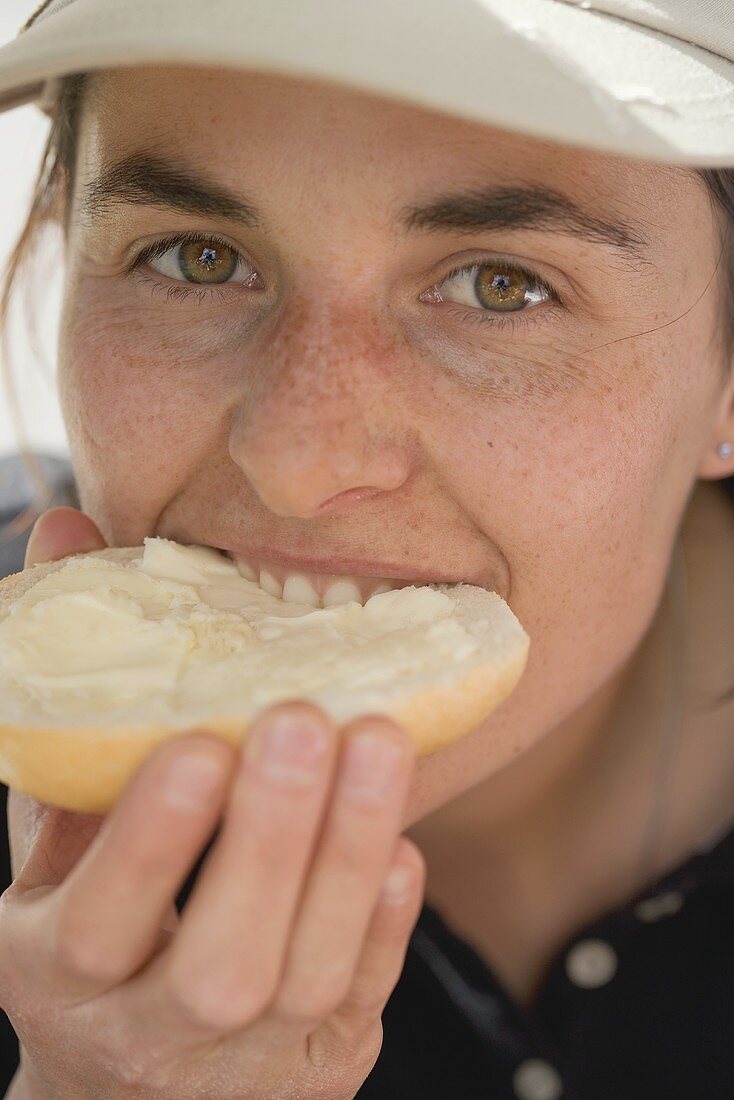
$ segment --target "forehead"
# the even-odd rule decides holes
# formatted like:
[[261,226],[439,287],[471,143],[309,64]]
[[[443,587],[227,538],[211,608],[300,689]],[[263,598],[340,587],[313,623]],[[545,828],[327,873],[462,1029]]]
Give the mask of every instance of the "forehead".
[[659,213],[661,202],[676,205],[700,189],[692,172],[678,167],[653,164],[570,147],[489,126],[337,84],[272,73],[203,67],[154,65],[94,71],[85,98],[80,135],[92,159],[102,161],[142,148],[195,153],[198,159],[208,149],[220,172],[247,173],[247,162],[267,160],[274,174],[286,169],[291,178],[338,168],[345,184],[349,173],[405,191],[441,180],[470,183],[533,180],[590,198],[610,210],[630,202],[638,212],[646,207]]

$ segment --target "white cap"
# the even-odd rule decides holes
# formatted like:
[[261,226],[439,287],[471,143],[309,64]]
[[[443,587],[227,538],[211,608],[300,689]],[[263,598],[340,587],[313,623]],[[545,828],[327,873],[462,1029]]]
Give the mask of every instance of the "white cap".
[[196,64],[273,71],[286,75],[331,81],[505,129],[602,152],[660,162],[713,167],[734,166],[734,0],[45,0],[17,36],[0,48],[0,112],[31,101],[47,112],[52,108],[61,77],[69,73],[140,63]]

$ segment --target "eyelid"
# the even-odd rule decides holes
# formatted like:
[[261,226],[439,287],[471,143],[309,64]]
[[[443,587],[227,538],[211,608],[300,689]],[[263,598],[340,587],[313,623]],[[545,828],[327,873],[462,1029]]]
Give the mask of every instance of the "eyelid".
[[[254,271],[255,267],[241,248],[219,233],[196,231],[180,231],[154,241],[145,246],[137,252],[125,270],[125,274],[132,274],[145,264],[186,243],[197,241],[210,241],[221,245],[231,250]],[[186,284],[183,280],[177,285],[188,286],[193,290],[204,288],[208,286],[221,288],[231,284]],[[170,278],[162,275],[159,271],[155,273],[163,278]]]
[[[542,276],[530,266],[512,259],[489,257],[484,256],[474,259],[470,258],[463,263],[451,269],[432,284],[430,290],[437,290],[445,283],[462,274],[467,275],[477,271],[481,268],[495,266],[510,273],[526,277],[529,283],[533,283],[542,288],[547,294],[545,301],[552,300],[565,307],[564,299],[551,282]],[[470,309],[478,309],[479,307],[464,306]],[[455,301],[454,305],[466,305]],[[487,309],[481,312],[492,312]],[[524,310],[514,312],[526,312]]]
[[[490,324],[496,328],[513,327],[526,323],[537,324],[539,319],[534,316],[531,321],[523,315],[540,313],[544,320],[548,320],[548,309],[540,311],[539,306],[548,305],[567,310],[564,300],[552,284],[527,265],[512,259],[485,256],[469,258],[437,279],[424,294],[437,289],[447,281],[460,274],[494,264],[507,270],[527,277],[545,290],[548,296],[540,302],[530,304],[522,310],[496,311],[445,300],[438,304],[453,313],[460,312],[459,321]],[[229,248],[259,276],[256,268],[241,249],[219,234],[199,231],[182,231],[152,242],[138,251],[126,270],[126,274],[135,274],[146,263],[187,242],[205,240],[223,245]],[[158,283],[143,274],[138,276],[154,285],[152,291],[168,289],[167,301],[173,296],[183,299],[195,294],[200,301],[217,291],[220,299],[234,286],[246,286],[246,282],[199,284],[172,280],[153,269],[158,277],[170,280],[168,284]]]

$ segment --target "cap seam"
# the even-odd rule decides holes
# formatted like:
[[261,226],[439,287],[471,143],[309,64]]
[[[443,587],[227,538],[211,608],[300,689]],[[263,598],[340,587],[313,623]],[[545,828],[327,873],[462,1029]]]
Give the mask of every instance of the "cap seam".
[[[595,7],[587,9],[583,8],[586,13],[612,19],[631,26],[638,27],[642,30],[687,44],[731,63],[734,59],[730,54],[725,54],[668,29],[654,26],[615,12],[611,12]],[[577,0],[556,0],[556,2],[562,3],[569,7],[578,9],[582,7]]]
[[18,32],[18,35],[29,29],[37,18],[54,0],[42,0],[42,2],[20,28]]

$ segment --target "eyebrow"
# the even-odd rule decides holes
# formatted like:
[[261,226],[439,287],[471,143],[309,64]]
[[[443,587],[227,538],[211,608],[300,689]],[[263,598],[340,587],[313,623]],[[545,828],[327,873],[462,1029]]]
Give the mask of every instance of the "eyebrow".
[[[439,196],[424,204],[404,206],[398,213],[394,228],[403,232],[458,232],[475,233],[500,229],[550,229],[596,244],[607,245],[636,260],[642,259],[650,243],[639,226],[634,226],[620,218],[609,220],[583,210],[566,195],[545,186],[521,184],[501,187],[496,185]],[[87,186],[82,203],[82,212],[94,220],[106,216],[113,204],[134,204],[161,207],[189,214],[226,219],[254,229],[263,229],[264,220],[253,202],[185,167],[144,152],[138,152],[108,166]]]

